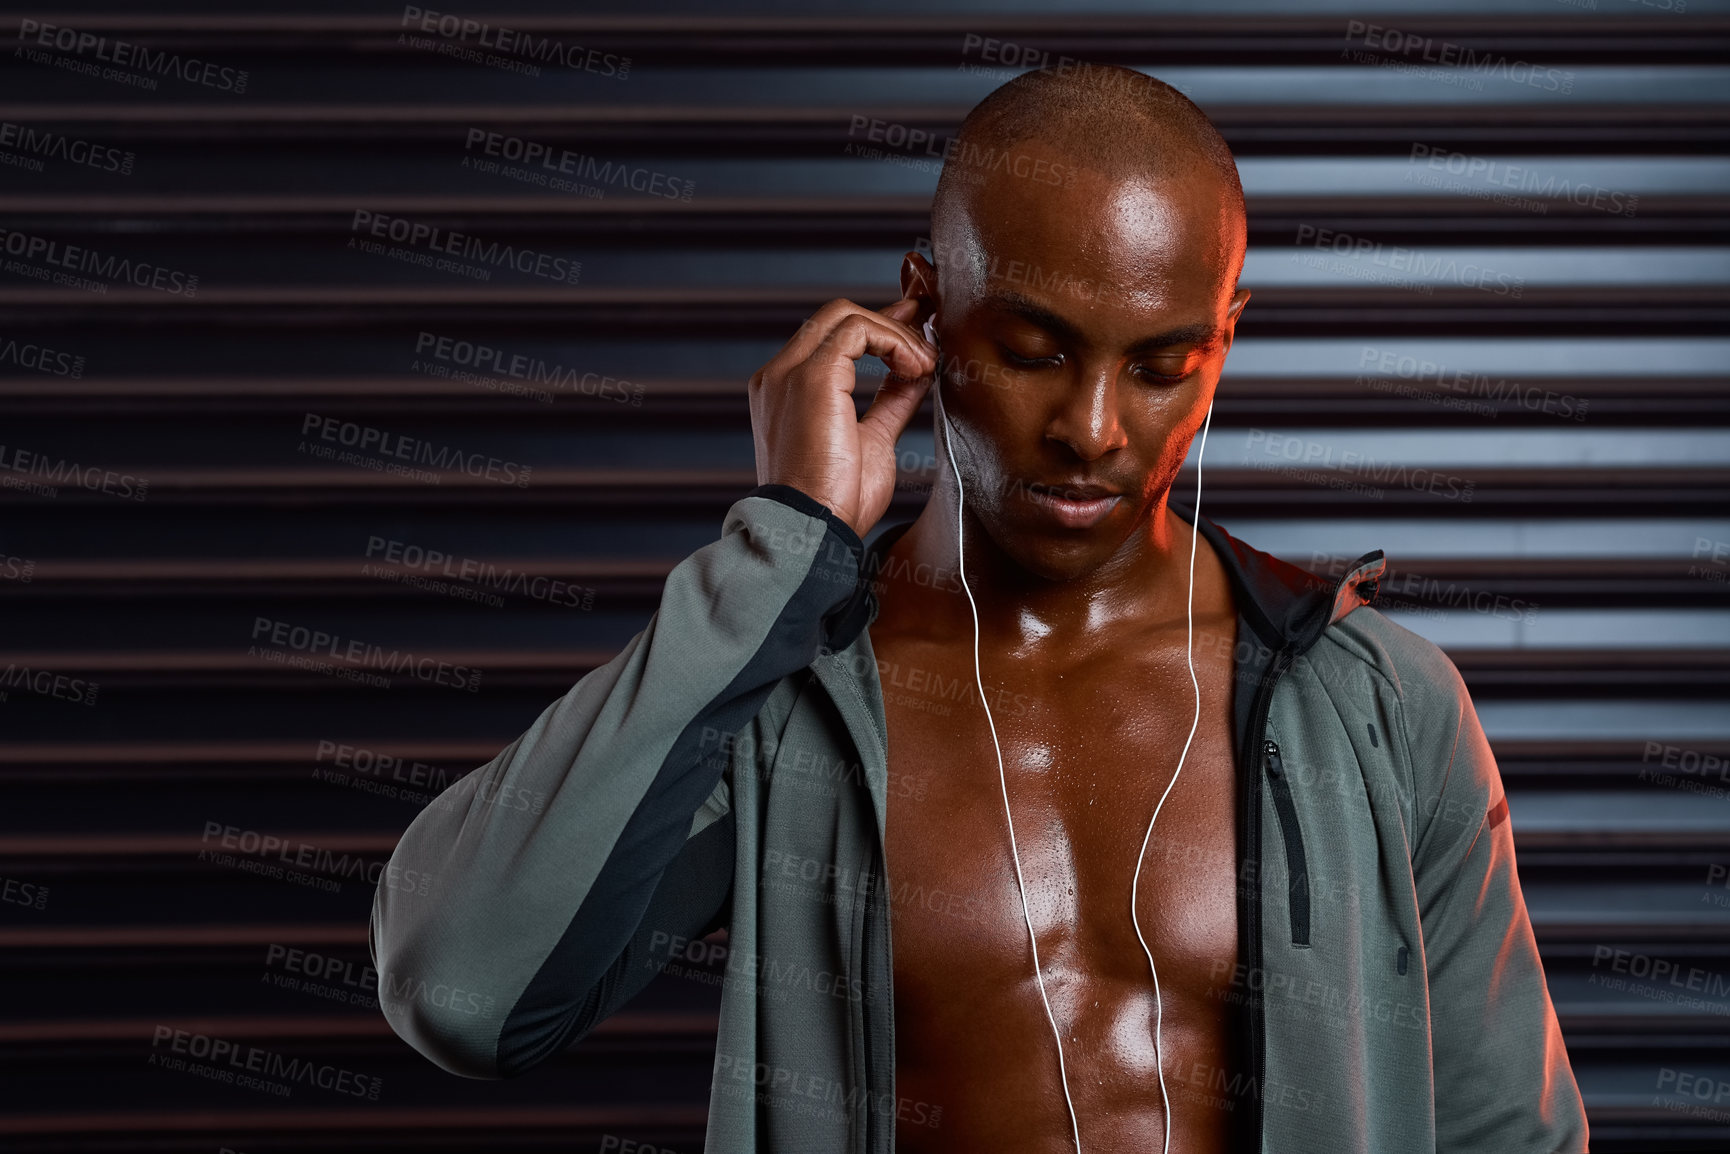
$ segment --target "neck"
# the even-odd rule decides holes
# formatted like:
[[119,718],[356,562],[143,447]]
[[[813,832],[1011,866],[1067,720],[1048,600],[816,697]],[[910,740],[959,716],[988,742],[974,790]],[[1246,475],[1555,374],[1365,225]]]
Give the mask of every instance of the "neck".
[[[1081,641],[1112,633],[1131,622],[1183,621],[1189,597],[1191,526],[1169,509],[1169,490],[1158,497],[1119,548],[1101,564],[1077,576],[1049,577],[1028,569],[993,540],[970,506],[964,516],[965,578],[977,606],[981,633],[1014,648],[1036,647],[1042,642]],[[957,579],[956,491],[953,473],[942,471],[926,508],[890,552],[883,578],[893,588],[883,603],[910,606],[922,632],[935,636],[971,633],[972,622],[967,599]],[[1204,565],[1212,559],[1206,541],[1196,541],[1197,611],[1201,611]]]

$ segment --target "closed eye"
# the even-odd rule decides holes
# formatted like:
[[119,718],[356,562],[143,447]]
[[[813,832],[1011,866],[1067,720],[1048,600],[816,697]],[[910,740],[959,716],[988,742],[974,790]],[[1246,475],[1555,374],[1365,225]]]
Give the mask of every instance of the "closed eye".
[[1145,365],[1138,365],[1132,370],[1140,379],[1157,384],[1178,384],[1185,380],[1195,371],[1190,369],[1174,374],[1158,372]]
[[999,350],[1005,361],[1014,367],[1023,369],[1045,367],[1056,367],[1062,364],[1062,354],[1054,354],[1044,357],[1027,357],[1019,354],[1006,346],[999,344]]

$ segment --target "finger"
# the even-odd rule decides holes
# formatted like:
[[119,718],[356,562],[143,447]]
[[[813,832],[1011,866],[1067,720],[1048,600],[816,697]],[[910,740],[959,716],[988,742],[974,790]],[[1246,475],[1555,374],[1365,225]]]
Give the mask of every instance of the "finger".
[[910,424],[935,379],[931,374],[920,378],[889,377],[881,384],[871,405],[859,422],[862,434],[869,434],[880,439],[883,443],[893,447]]
[[832,338],[837,328],[851,316],[861,316],[884,321],[900,331],[916,345],[928,345],[919,329],[907,321],[918,313],[918,302],[903,298],[879,310],[869,310],[848,299],[838,298],[827,303],[801,325],[800,329],[776,359],[786,356],[793,364],[809,358],[816,349]]
[[922,298],[909,298],[905,297],[879,311],[880,314],[905,327],[907,331],[915,335],[919,343],[930,351],[935,358],[936,348],[925,335],[922,327],[925,319],[933,310],[929,301]]
[[842,297],[828,303],[802,325],[800,331],[784,350],[794,358],[794,363],[807,359],[818,347],[831,340],[836,330],[851,317],[860,316],[885,322],[902,333],[915,346],[928,349],[934,360],[936,352],[916,325],[909,322],[919,314],[920,302],[909,298],[903,298],[874,312]]
[[925,377],[935,371],[936,365],[935,352],[903,326],[893,324],[873,313],[861,311],[844,318],[830,334],[828,339],[809,359],[810,364],[834,366],[842,362],[855,362],[867,353],[881,358],[894,375],[911,378]]
[[779,352],[766,363],[761,371],[764,377],[772,378],[784,375],[793,368],[809,359],[846,317],[865,310],[853,302],[844,298],[837,298],[826,303],[804,321]]
[[919,348],[926,350],[935,358],[936,350],[925,338],[919,328],[912,323],[918,312],[918,301],[902,298],[876,311],[874,315],[885,320],[902,332]]
[[877,311],[881,315],[902,324],[909,324],[918,309],[918,302],[910,298],[904,297]]
[[930,344],[923,331],[924,322],[935,313],[935,304],[931,299],[923,297],[914,297],[901,299],[881,312],[908,327],[919,334],[922,341]]

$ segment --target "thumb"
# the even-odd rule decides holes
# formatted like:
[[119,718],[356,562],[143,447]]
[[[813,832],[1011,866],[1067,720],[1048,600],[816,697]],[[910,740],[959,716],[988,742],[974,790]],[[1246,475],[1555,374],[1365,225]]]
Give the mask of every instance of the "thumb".
[[871,405],[859,422],[861,436],[878,439],[892,447],[911,422],[935,377],[927,376],[916,379],[888,376],[879,387]]

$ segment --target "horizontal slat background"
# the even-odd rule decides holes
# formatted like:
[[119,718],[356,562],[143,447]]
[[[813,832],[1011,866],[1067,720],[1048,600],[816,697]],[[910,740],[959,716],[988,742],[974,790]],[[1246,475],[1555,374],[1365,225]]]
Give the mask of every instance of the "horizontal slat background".
[[[552,699],[642,627],[671,565],[716,534],[724,509],[755,481],[743,381],[823,299],[892,300],[900,253],[925,244],[941,140],[975,101],[1018,69],[986,40],[1154,71],[1202,102],[1238,153],[1251,216],[1250,304],[1226,372],[1209,447],[1205,511],[1243,539],[1319,571],[1380,546],[1393,562],[1383,607],[1446,648],[1471,687],[1506,779],[1527,897],[1600,1152],[1730,1148],[1730,452],[1730,6],[1696,0],[1384,4],[1371,15],[1336,3],[1056,4],[769,4],[736,13],[662,3],[572,14],[562,3],[468,4],[459,14],[631,60],[626,73],[488,68],[405,42],[401,7],[180,3],[168,15],[68,0],[0,20],[13,41],[31,18],[245,71],[245,91],[160,76],[155,89],[80,71],[77,51],[0,55],[0,647],[0,885],[0,955],[11,1011],[0,1016],[0,1146],[21,1151],[594,1150],[628,1141],[700,1150],[717,1002],[714,980],[666,976],[590,1039],[518,1081],[482,1084],[445,1076],[395,1038],[366,998],[365,881],[295,884],[199,860],[211,827],[253,831],[359,863],[379,861],[427,797],[496,753]],[[300,1085],[286,1098],[151,1065],[158,1028],[183,1029],[380,1079],[376,1101]],[[479,672],[473,690],[398,676],[381,686],[296,669],[249,654],[260,619],[325,631]],[[582,262],[574,284],[488,267],[452,274],[354,249],[369,212]],[[342,421],[492,459],[508,475],[400,477],[305,452],[308,422]],[[565,149],[687,194],[650,196],[604,180],[572,191],[475,166],[504,137]],[[32,240],[160,266],[182,290],[54,283]],[[1493,67],[1465,74],[1367,44],[1369,23],[1456,46]],[[893,521],[916,515],[934,465],[927,413],[905,440]],[[330,961],[320,988],[287,988],[289,950]],[[526,377],[477,369],[457,347],[524,359]],[[453,575],[467,560],[507,576],[506,587]],[[870,141],[873,121],[934,145]],[[31,461],[80,470],[46,483]],[[457,570],[400,559],[440,552]]]

